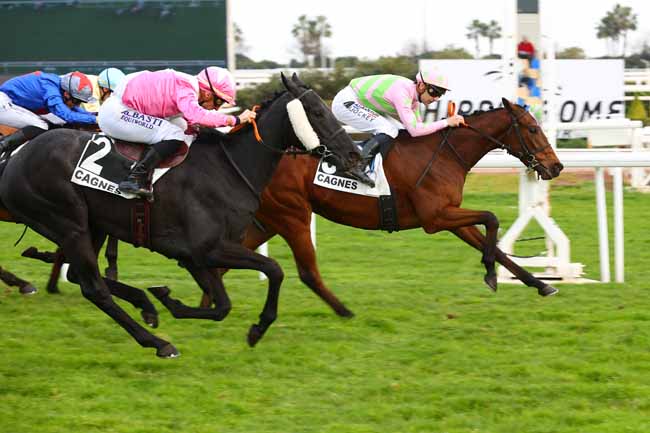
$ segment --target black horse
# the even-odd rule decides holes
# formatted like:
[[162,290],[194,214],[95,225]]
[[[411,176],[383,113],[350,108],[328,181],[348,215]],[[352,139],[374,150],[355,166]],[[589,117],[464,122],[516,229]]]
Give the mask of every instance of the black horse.
[[[287,91],[278,94],[260,108],[257,122],[262,141],[256,140],[253,128],[248,127],[229,135],[215,133],[199,138],[193,145],[184,163],[168,173],[156,184],[155,201],[151,206],[150,249],[182,263],[205,293],[215,301],[215,308],[186,308],[186,316],[223,321],[232,306],[221,280],[208,271],[212,268],[254,269],[265,273],[269,280],[267,298],[258,323],[251,326],[248,335],[248,345],[255,346],[276,318],[279,292],[284,273],[274,260],[251,251],[241,245],[245,230],[259,205],[259,195],[268,182],[286,148],[300,146],[301,133],[310,126],[345,171],[357,166],[359,154],[351,140],[316,93],[308,88],[294,75],[291,80],[281,77]],[[54,130],[34,139],[10,160],[0,181],[0,199],[13,217],[60,246],[85,297],[120,324],[142,347],[155,347],[158,357],[178,356],[178,350],[170,343],[153,335],[134,320],[113,301],[106,283],[100,276],[97,261],[98,250],[107,234],[127,242],[135,243],[130,227],[132,201],[70,183],[70,178],[83,149],[92,134],[71,130]],[[299,100],[304,108],[302,124],[297,126],[286,105],[295,99]],[[165,287],[152,292],[166,305],[173,303]],[[128,296],[137,297],[133,289],[123,286]]]

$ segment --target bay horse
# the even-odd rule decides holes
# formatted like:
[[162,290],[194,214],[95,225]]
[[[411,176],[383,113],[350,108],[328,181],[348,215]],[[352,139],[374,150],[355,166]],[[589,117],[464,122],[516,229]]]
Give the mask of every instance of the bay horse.
[[[258,323],[252,325],[248,333],[248,344],[254,347],[277,317],[278,299],[283,273],[277,262],[243,247],[240,242],[259,205],[259,195],[270,179],[286,148],[301,146],[301,136],[318,138],[336,158],[341,169],[348,170],[359,162],[359,152],[319,96],[295,75],[289,80],[282,74],[282,81],[286,90],[264,104],[259,111],[257,123],[262,140],[258,142],[254,128],[247,127],[228,135],[216,133],[197,139],[183,164],[167,173],[155,186],[155,202],[151,204],[150,249],[180,262],[190,273],[205,294],[215,301],[216,308],[185,308],[186,317],[223,321],[232,307],[221,278],[209,272],[211,268],[253,269],[265,273],[269,280],[267,297]],[[159,357],[176,357],[180,353],[172,344],[150,333],[135,321],[113,301],[105,281],[100,277],[97,262],[98,250],[107,234],[133,244],[135,240],[130,228],[132,203],[117,196],[72,184],[70,178],[85,145],[91,137],[90,133],[60,129],[47,132],[37,137],[10,159],[0,181],[0,201],[13,217],[61,247],[84,296],[117,322],[143,347],[154,347]],[[180,303],[169,297],[170,289],[159,287],[150,290],[166,307]],[[289,114],[289,106],[296,112],[296,101],[300,109],[297,117]]]
[[[485,282],[495,292],[497,287],[495,260],[504,266],[526,285],[535,288],[541,296],[556,294],[557,289],[543,282],[516,264],[497,247],[498,219],[491,211],[461,208],[465,180],[470,169],[491,150],[501,148],[517,158],[528,168],[536,171],[542,179],[548,180],[558,176],[563,167],[536,120],[521,106],[511,104],[504,98],[503,107],[465,117],[469,127],[444,130],[432,135],[413,138],[404,133],[400,134],[384,162],[384,170],[397,202],[397,211],[400,230],[419,228],[430,234],[445,230],[451,232],[482,253],[482,262],[486,269]],[[253,223],[248,227],[243,245],[253,250],[277,234],[287,242],[293,253],[300,279],[340,316],[353,316],[351,312],[324,283],[318,268],[310,234],[310,222],[312,212],[340,224],[368,230],[381,229],[377,198],[357,195],[324,188],[313,184],[318,162],[304,157],[291,158],[285,157],[262,195],[261,205],[255,216],[264,229]],[[479,231],[476,225],[485,225],[486,235]],[[209,305],[209,299],[204,296],[201,306]]]

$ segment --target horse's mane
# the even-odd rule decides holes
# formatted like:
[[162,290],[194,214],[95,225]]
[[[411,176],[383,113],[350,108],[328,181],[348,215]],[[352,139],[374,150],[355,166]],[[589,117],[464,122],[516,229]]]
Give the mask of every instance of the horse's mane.
[[470,114],[465,116],[466,118],[468,117],[472,117],[476,116],[477,117],[481,115],[497,111],[502,110],[505,108],[503,107],[498,107],[488,110],[476,110]]
[[[234,131],[228,133],[224,133],[213,128],[201,127],[196,141],[206,142],[211,144],[215,144],[221,141],[228,141],[239,134],[250,129],[251,124],[249,123]],[[275,91],[272,96],[264,100],[258,105],[259,107],[257,111],[258,115],[262,113],[276,100],[288,92],[285,90],[283,91]]]

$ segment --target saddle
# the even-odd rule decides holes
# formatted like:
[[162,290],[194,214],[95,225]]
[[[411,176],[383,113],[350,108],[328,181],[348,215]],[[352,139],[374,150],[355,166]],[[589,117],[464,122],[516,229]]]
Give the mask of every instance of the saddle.
[[[132,161],[138,161],[146,146],[148,145],[120,140],[110,137],[114,144],[114,149],[122,156]],[[190,147],[184,143],[175,154],[162,161],[158,164],[156,168],[172,168],[182,163],[186,157]]]

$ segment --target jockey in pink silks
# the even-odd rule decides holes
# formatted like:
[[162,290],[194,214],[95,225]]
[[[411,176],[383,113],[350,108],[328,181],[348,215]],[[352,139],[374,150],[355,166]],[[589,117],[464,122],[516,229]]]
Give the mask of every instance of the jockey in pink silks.
[[229,115],[216,111],[223,103],[234,104],[236,93],[235,82],[229,70],[217,67],[207,67],[195,76],[169,69],[154,72],[142,71],[127,75],[115,90],[114,95],[101,106],[98,117],[98,123],[103,132],[118,139],[152,145],[145,150],[127,178],[118,185],[121,191],[145,197],[152,197],[147,185],[150,174],[159,162],[174,154],[184,142],[190,145],[195,138],[194,133],[186,134],[187,130],[197,126],[215,127],[232,126],[248,122],[256,116],[254,112],[246,110],[238,116]]
[[336,95],[332,103],[332,110],[336,118],[341,122],[351,126],[360,131],[372,133],[372,137],[363,143],[362,158],[364,164],[370,162],[382,145],[388,144],[397,136],[400,129],[406,129],[411,136],[415,137],[434,133],[446,127],[456,127],[464,122],[463,116],[457,115],[430,123],[424,123],[420,110],[420,103],[428,105],[436,101],[449,90],[446,77],[435,68],[421,70],[417,73],[415,82],[403,77],[394,75],[381,75],[367,76],[354,79]]

